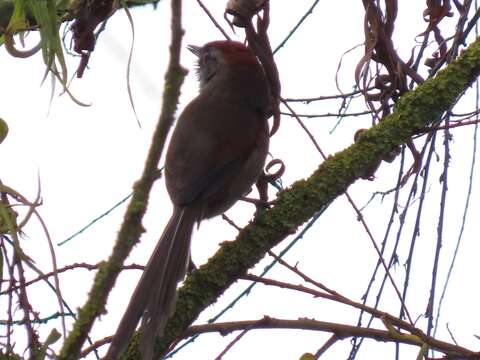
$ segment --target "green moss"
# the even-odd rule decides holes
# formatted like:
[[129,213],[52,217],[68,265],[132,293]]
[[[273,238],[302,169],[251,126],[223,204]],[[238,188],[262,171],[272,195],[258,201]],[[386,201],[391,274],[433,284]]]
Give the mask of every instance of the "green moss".
[[[157,344],[159,353],[163,351],[174,338],[179,335],[195,320],[202,310],[212,303],[235,281],[251,267],[264,257],[267,250],[276,245],[293,232],[316,213],[346,191],[349,186],[358,179],[369,176],[382,160],[384,156],[409,140],[415,131],[435,121],[453,104],[455,100],[478,75],[480,68],[480,39],[464,52],[458,60],[439,73],[435,79],[428,80],[414,91],[406,94],[400,99],[393,113],[376,126],[362,133],[358,141],[354,144],[324,161],[308,179],[298,181],[285,191],[279,194],[274,207],[262,213],[248,226],[241,231],[234,242],[225,242],[208,263],[188,276],[183,286],[179,291],[176,311],[169,323],[164,336]],[[138,359],[138,353],[131,352],[127,359]]]

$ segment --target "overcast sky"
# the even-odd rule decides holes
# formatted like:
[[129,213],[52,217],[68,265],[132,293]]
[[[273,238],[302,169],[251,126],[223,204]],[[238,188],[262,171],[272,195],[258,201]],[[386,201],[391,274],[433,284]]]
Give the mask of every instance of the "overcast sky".
[[[127,196],[140,173],[159,111],[169,43],[169,2],[161,0],[156,11],[149,7],[131,10],[136,28],[131,84],[136,108],[142,127],[138,127],[128,99],[126,76],[127,61],[132,35],[126,15],[120,10],[109,21],[97,44],[83,79],[73,79],[71,92],[90,107],[79,107],[56,85],[51,103],[52,85],[48,79],[41,85],[45,69],[40,54],[25,60],[12,58],[0,47],[0,115],[10,126],[8,138],[0,146],[1,181],[33,200],[38,190],[36,179],[40,179],[43,204],[39,210],[55,243],[65,240]],[[276,56],[284,97],[310,97],[336,94],[335,75],[341,54],[363,42],[363,8],[360,1],[340,2],[320,1],[319,5]],[[377,258],[372,246],[345,197],[339,197],[285,258],[313,278],[359,302],[364,293]],[[479,275],[477,223],[469,221],[459,258],[446,299],[438,333],[441,338],[450,341],[445,325],[447,321],[459,344],[477,349],[479,290],[474,281]],[[355,324],[358,313],[345,307],[285,290],[259,285],[223,317],[222,321],[260,318],[265,315],[293,319],[300,317]],[[407,305],[414,318],[421,316],[427,304],[438,213],[443,138],[439,136],[437,145],[439,160],[432,170],[422,228]],[[440,277],[443,282],[460,227],[468,182],[473,128],[454,130],[444,245]],[[248,334],[227,353],[224,359],[262,358],[295,359],[305,352],[315,352],[330,335],[304,331],[257,331]],[[74,263],[95,263],[108,258],[125,208],[123,204],[64,245],[56,248],[59,267]],[[282,180],[285,186],[309,175],[323,160],[297,123],[291,118],[283,117],[280,130],[271,140],[271,154],[285,162],[286,172]],[[194,70],[194,56],[185,49],[186,44],[200,45],[222,37],[194,1],[185,3],[183,24],[186,31],[183,43],[182,64],[190,70],[182,90],[179,112],[198,91]],[[326,154],[332,154],[352,144],[355,130],[371,126],[368,118],[347,117],[333,133],[337,117],[304,120]],[[147,232],[127,262],[145,263],[170,214],[171,206],[162,179],[156,185],[144,223]],[[95,323],[92,337],[97,340],[113,333],[139,276],[139,271],[128,271],[121,275],[108,303],[108,313]],[[234,239],[237,230],[218,218],[203,223],[193,238],[192,255],[195,263],[202,264],[216,251],[220,242]],[[400,2],[399,18],[394,36],[398,52],[406,60],[417,36],[426,28],[422,18],[423,2]],[[314,1],[299,0],[294,2],[272,2],[270,37],[273,48],[281,42]],[[381,166],[374,181],[360,180],[349,189],[358,206],[363,206],[374,191],[385,191],[395,186],[399,165],[398,161]],[[73,309],[84,304],[94,274],[83,270],[74,270],[61,277],[63,295]],[[174,359],[214,359],[234,336],[204,335],[176,355]],[[26,228],[22,245],[40,268],[50,271],[51,263],[45,238],[37,221],[32,220]],[[383,202],[378,197],[365,211],[365,218],[378,244],[382,242],[393,198],[387,196]],[[360,47],[346,55],[339,73],[339,87],[346,92],[352,90],[355,66],[364,51]],[[46,317],[58,310],[52,291],[41,284],[32,288],[34,305]],[[212,317],[249,284],[241,280],[200,316],[200,323]],[[357,359],[393,357],[393,345],[369,342]],[[294,105],[299,113],[337,113],[341,101]],[[392,274],[401,285],[404,277],[403,264],[406,258],[411,232],[407,231],[399,251],[399,265]],[[239,224],[246,224],[254,211],[252,206],[242,203],[227,213]],[[398,314],[399,303],[388,284],[386,294],[379,306],[383,310]],[[328,351],[324,359],[344,359],[350,347],[347,339]],[[296,284],[302,281],[278,265],[267,276]],[[217,0],[204,1],[220,21],[223,9]],[[69,72],[73,75],[79,58],[68,57]],[[43,336],[60,323],[52,322],[40,329]],[[365,110],[362,100],[355,100],[351,111]],[[266,259],[251,272],[258,274],[271,259]],[[478,214],[478,201],[473,200],[470,214]],[[418,349],[405,350],[406,358],[412,358]],[[414,221],[413,210],[406,227],[410,230]],[[467,111],[474,107],[471,101],[462,108]],[[279,253],[287,244],[288,240],[274,250]],[[237,30],[237,40],[243,40],[243,31]],[[474,188],[472,199],[478,199],[478,189]],[[419,318],[418,326],[424,326],[427,320]],[[31,34],[29,41],[33,44],[38,36]],[[407,157],[408,167],[413,159]]]

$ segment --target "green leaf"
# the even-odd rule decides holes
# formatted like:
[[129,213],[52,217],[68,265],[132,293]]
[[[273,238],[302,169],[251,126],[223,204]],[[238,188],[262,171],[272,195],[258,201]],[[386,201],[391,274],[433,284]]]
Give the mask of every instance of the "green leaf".
[[0,144],[3,142],[7,135],[9,130],[7,123],[1,118],[0,119]]
[[[33,14],[39,26],[39,29],[42,41],[42,50],[44,61],[48,68],[59,76],[59,79],[65,86],[67,81],[67,70],[59,32],[60,22],[57,16],[56,0],[35,1],[37,0],[27,0],[27,3]],[[58,72],[55,65],[55,59],[57,59],[61,68],[61,72]]]
[[299,360],[315,360],[315,356],[313,354],[309,353],[306,353],[302,355]]

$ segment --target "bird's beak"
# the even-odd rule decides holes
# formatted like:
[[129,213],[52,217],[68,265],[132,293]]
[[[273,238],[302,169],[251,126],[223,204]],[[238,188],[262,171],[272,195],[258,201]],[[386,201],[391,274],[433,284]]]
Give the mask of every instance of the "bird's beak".
[[201,47],[193,45],[189,45],[188,44],[187,49],[190,51],[195,55],[198,57],[200,57],[201,51]]

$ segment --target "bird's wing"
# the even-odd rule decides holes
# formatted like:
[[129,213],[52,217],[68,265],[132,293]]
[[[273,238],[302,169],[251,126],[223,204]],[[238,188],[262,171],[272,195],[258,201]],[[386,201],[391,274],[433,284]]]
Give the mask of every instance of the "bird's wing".
[[[171,141],[178,146],[169,147],[166,166],[167,186],[174,203],[179,206],[184,206],[197,201],[206,200],[226,190],[226,186],[238,175],[242,174],[242,168],[258,147],[259,137],[265,137],[265,122],[261,119],[260,114],[249,111],[248,107],[239,107],[235,109],[223,109],[227,102],[215,104],[219,114],[235,114],[227,118],[218,118],[218,114],[209,111],[209,107],[196,105],[195,99],[184,111],[179,119]],[[244,194],[238,194],[238,198]]]

